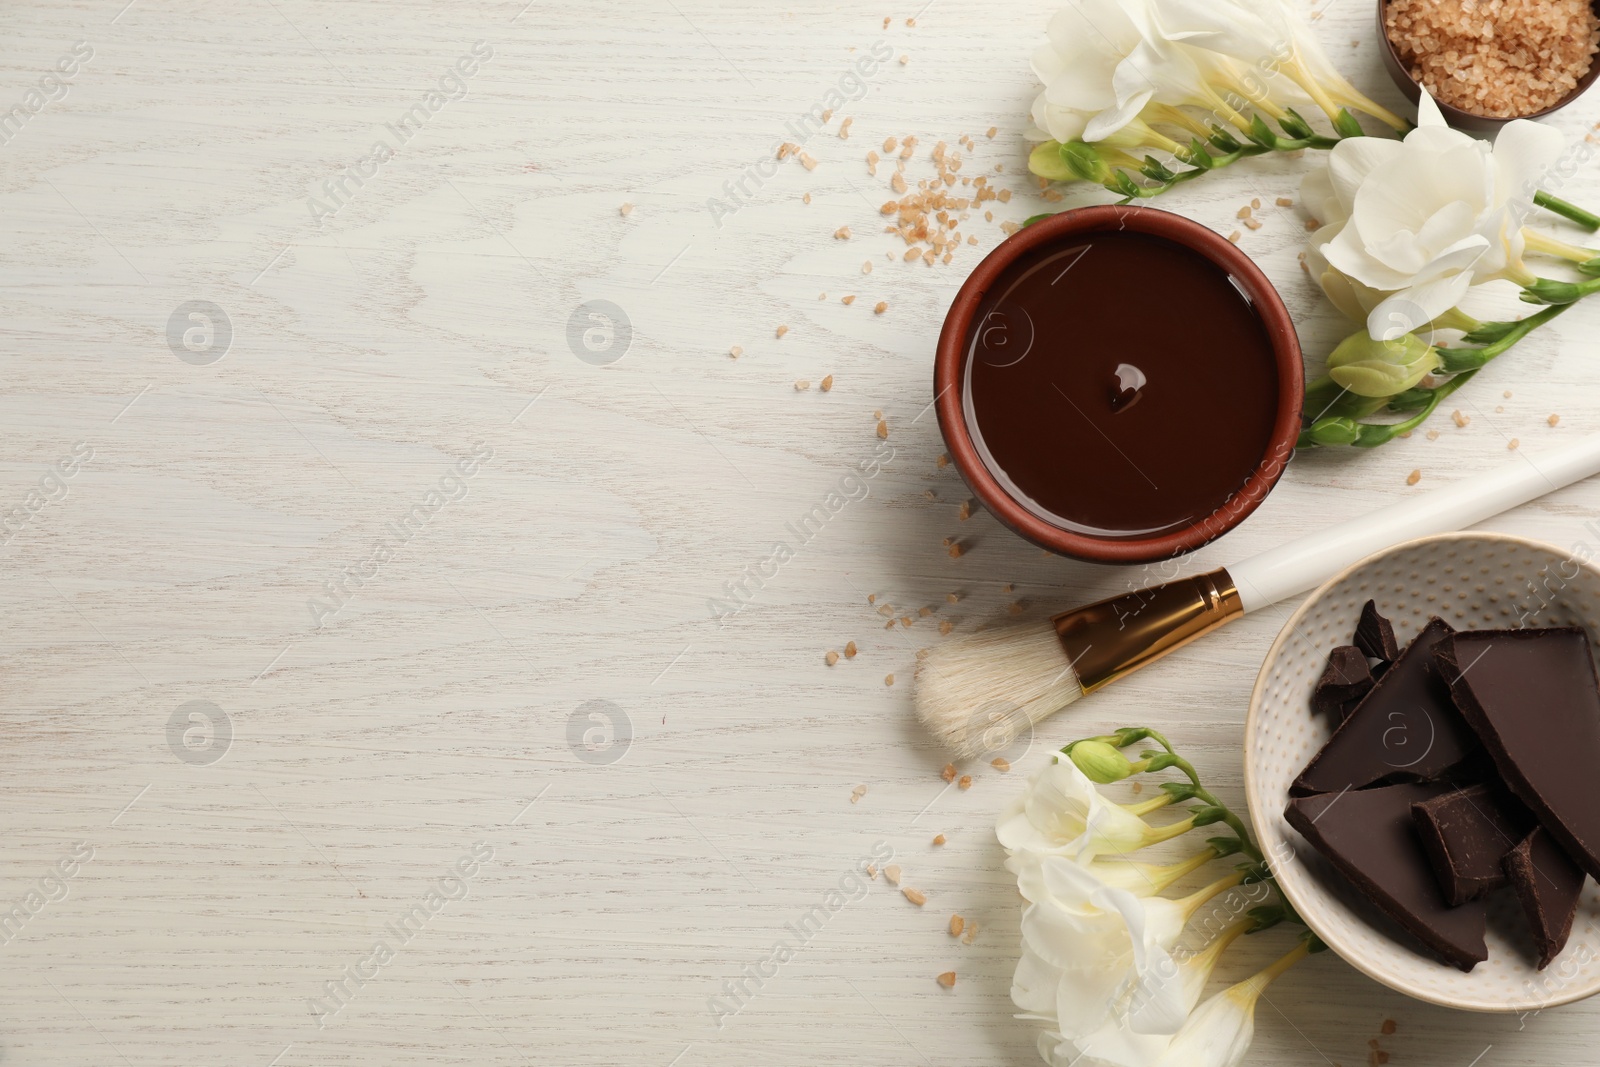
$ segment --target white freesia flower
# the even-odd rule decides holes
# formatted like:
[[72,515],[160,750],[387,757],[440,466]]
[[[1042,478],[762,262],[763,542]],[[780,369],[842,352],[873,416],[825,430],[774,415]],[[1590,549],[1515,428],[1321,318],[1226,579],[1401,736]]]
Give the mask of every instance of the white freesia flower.
[[1031,779],[1026,790],[1003,810],[995,831],[1004,848],[1061,856],[1086,863],[1100,855],[1120,855],[1176,835],[1188,829],[1187,820],[1159,828],[1150,827],[1137,811],[1107,800],[1075,764],[1058,754],[1050,764]]
[[1194,54],[1166,39],[1152,10],[1163,0],[1078,0],[1053,15],[1048,27],[1048,42],[1037,47],[1032,57],[1033,72],[1045,86],[1030,109],[1035,124],[1046,137],[1063,143],[1079,139],[1099,143],[1176,148],[1176,144],[1137,120],[1148,105],[1227,107],[1210,85]]
[[1365,319],[1370,337],[1385,341],[1420,328],[1456,306],[1472,286],[1504,277],[1524,283],[1531,279],[1523,262],[1522,213],[1539,178],[1560,153],[1564,138],[1557,131],[1526,119],[1504,125],[1492,146],[1448,127],[1426,91],[1419,102],[1419,126],[1401,141],[1365,137],[1342,140],[1329,154],[1327,165],[1306,178],[1301,199],[1322,225],[1311,237],[1307,263],[1332,302],[1352,318]]
[[1311,952],[1310,943],[1303,940],[1291,951],[1257,974],[1215,995],[1193,1011],[1171,1042],[1162,1058],[1154,1062],[1150,1067],[1236,1067],[1243,1059],[1253,1038],[1256,1005],[1266,986]]
[[[1117,1012],[1094,1031],[1073,1040],[1054,1030],[1042,1032],[1037,1041],[1042,1059],[1053,1067],[1150,1067],[1158,1062],[1172,1043],[1173,1035],[1135,1033],[1127,1024],[1126,1015],[1139,991],[1133,990]],[[1224,950],[1249,927],[1247,922],[1239,922],[1222,933],[1202,951],[1186,956],[1178,965],[1178,984],[1181,1009],[1185,1017],[1192,1013]]]
[[1086,868],[1058,856],[1049,856],[1027,870],[1031,902],[1022,915],[1023,954],[1013,978],[1013,1000],[1025,1013],[1053,1021],[1054,1029],[1074,1040],[1099,1031],[1135,989],[1140,996],[1126,1016],[1129,1029],[1140,1034],[1171,1034],[1179,1028],[1185,1015],[1179,971],[1170,954],[1196,904],[1189,897],[1180,902],[1159,897],[1142,901],[1130,893],[1104,885]]

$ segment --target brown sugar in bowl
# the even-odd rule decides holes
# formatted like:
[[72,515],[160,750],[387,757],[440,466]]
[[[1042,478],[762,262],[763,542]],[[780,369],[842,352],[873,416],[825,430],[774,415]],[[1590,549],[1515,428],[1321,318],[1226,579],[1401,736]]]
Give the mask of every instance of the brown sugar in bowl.
[[[1551,106],[1521,115],[1502,117],[1485,116],[1466,111],[1434,99],[1442,115],[1451,127],[1480,134],[1494,134],[1505,124],[1516,118],[1536,119],[1549,115],[1571,103],[1586,92],[1600,76],[1600,53],[1591,58],[1590,67],[1577,80],[1576,86],[1566,95]],[[1412,104],[1416,104],[1421,95],[1421,86],[1412,76],[1399,51],[1388,32],[1386,15],[1390,0],[1376,0],[1377,33],[1382,45],[1380,52],[1385,67],[1395,85]],[[1591,8],[1600,16],[1600,0],[1592,0]]]
[[[1148,207],[1104,205],[1068,210],[1020,230],[990,253],[964,282],[947,313],[938,343],[934,372],[935,409],[950,456],[975,497],[1009,529],[1048,551],[1088,561],[1129,564],[1159,561],[1194,550],[1231,530],[1251,514],[1281,476],[1300,432],[1304,382],[1301,350],[1289,314],[1269,280],[1243,251],[1211,230],[1182,216]],[[1142,528],[1135,522],[1114,530],[1093,528],[1062,518],[1063,510],[1040,508],[1038,493],[1024,490],[1009,462],[1001,466],[979,423],[1011,433],[1033,433],[1046,439],[1074,429],[1087,455],[1097,443],[1082,426],[1097,426],[1083,409],[1100,385],[1102,369],[1113,356],[1136,362],[1153,352],[1191,352],[1206,323],[1194,322],[1189,338],[1170,330],[1152,333],[1160,312],[1170,313],[1182,300],[1157,278],[1124,268],[1114,277],[1148,302],[1149,315],[1118,313],[1106,303],[1058,304],[1059,313],[1087,327],[1048,333],[1032,368],[1031,392],[1020,394],[1018,410],[1032,415],[1011,419],[1003,408],[979,415],[967,390],[976,392],[975,357],[992,366],[1017,366],[1034,351],[1034,334],[1029,332],[1027,349],[1009,365],[973,355],[987,340],[973,333],[981,311],[986,331],[1003,295],[998,286],[1033,277],[1050,257],[1082,246],[1091,251],[1098,234],[1103,247],[1144,240],[1175,248],[1227,281],[1229,297],[1259,326],[1259,373],[1241,382],[1240,367],[1204,364],[1196,351],[1193,370],[1155,380],[1168,387],[1129,428],[1170,411],[1175,398],[1215,396],[1220,385],[1237,408],[1199,403],[1178,413],[1182,427],[1168,443],[1157,434],[1138,438],[1136,454],[1204,472],[1216,465],[1224,482],[1235,471],[1226,496],[1192,515],[1185,500],[1171,500],[1182,520]],[[1044,457],[1043,468],[1058,471],[1067,497],[1078,489],[1075,479],[1106,481],[1110,474],[1099,464],[1077,463],[1071,450]],[[1162,502],[1128,471],[1124,482],[1130,499]],[[1232,440],[1231,421],[1247,421],[1260,432],[1240,442]],[[1167,466],[1152,469],[1168,483],[1168,497],[1180,497],[1185,479],[1170,479]],[[1223,454],[1222,441],[1232,445],[1234,469],[1211,463]],[[1129,464],[1134,462],[1101,428],[1099,435]],[[1028,404],[1040,393],[1055,407],[1044,408]],[[1213,376],[1186,382],[1173,379],[1203,372]],[[1068,402],[1058,404],[1046,391],[1051,386]],[[1117,482],[1104,498],[1116,506]],[[1113,412],[1118,401],[1115,384],[1108,402]],[[1143,398],[1135,391],[1126,414]],[[1079,395],[1073,403],[1059,381]],[[1231,347],[1211,354],[1224,361]]]

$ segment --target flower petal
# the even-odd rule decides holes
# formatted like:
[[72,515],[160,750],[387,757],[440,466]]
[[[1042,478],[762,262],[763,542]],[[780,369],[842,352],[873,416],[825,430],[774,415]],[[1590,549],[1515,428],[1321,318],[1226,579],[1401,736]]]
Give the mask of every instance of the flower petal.
[[1462,272],[1395,293],[1373,308],[1367,319],[1368,335],[1375,339],[1390,339],[1421,328],[1459,303],[1470,287],[1472,279],[1471,273]]

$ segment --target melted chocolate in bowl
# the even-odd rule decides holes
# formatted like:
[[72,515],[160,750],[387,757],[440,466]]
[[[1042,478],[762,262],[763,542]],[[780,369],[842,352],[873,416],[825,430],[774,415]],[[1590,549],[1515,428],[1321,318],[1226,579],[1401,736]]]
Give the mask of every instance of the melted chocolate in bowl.
[[966,341],[964,416],[975,446],[987,469],[1012,497],[1043,520],[1078,533],[1111,540],[1145,539],[1188,527],[1218,511],[1267,460],[1278,406],[1279,378],[1270,335],[1244,292],[1227,271],[1202,254],[1165,238],[1129,231],[1105,231],[1044,246],[1025,253],[1002,272],[979,305]]

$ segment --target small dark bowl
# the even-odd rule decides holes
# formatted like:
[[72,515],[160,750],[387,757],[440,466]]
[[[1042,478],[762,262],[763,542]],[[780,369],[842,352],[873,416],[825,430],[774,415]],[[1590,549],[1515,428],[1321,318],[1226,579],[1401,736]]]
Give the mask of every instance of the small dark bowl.
[[[1065,211],[1025,228],[1005,240],[976,267],[957,294],[945,318],[936,353],[934,369],[935,406],[942,435],[957,470],[983,506],[1014,533],[1051,552],[1091,562],[1133,564],[1160,561],[1195,550],[1231,530],[1251,514],[1280,478],[1300,432],[1304,384],[1301,348],[1292,321],[1276,289],[1247,254],[1209,228],[1169,211],[1139,206],[1096,205]],[[964,372],[973,320],[988,290],[1011,264],[1030,250],[1049,244],[1080,239],[1087,233],[1128,230],[1161,237],[1194,250],[1225,269],[1246,294],[1270,337],[1279,382],[1272,432],[1261,460],[1229,505],[1180,529],[1142,539],[1102,538],[1066,529],[1042,518],[1012,497],[980,457],[964,412]]]
[[[1451,127],[1477,133],[1494,134],[1506,123],[1516,118],[1538,119],[1565,107],[1587,91],[1600,75],[1600,53],[1591,59],[1591,65],[1572,92],[1551,107],[1524,115],[1500,118],[1476,115],[1435,100],[1441,112]],[[1393,41],[1388,36],[1385,15],[1389,0],[1376,0],[1378,38],[1384,43],[1381,52],[1387,72],[1401,92],[1414,104],[1421,98],[1421,87],[1412,77]],[[1600,0],[1592,0],[1591,7],[1600,15]]]

